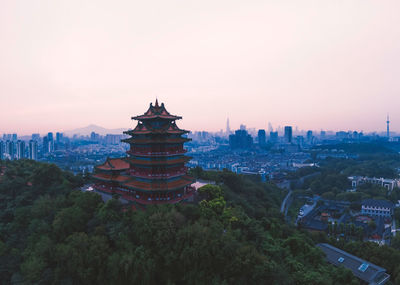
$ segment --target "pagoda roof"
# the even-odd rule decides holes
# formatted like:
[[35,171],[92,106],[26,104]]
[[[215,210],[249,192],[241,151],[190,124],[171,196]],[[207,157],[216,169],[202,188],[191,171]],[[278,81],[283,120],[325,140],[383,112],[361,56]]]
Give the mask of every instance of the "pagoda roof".
[[129,169],[129,163],[127,163],[124,159],[120,158],[113,159],[107,158],[106,162],[103,164],[95,167],[97,168],[97,169],[109,171],[120,171]]
[[92,176],[92,177],[99,180],[105,181],[116,182],[120,182],[120,183],[128,181],[130,179],[131,179],[130,177],[121,175],[114,175],[101,173],[97,173]]
[[135,129],[124,132],[126,134],[132,135],[139,134],[182,134],[189,133],[189,131],[180,129],[176,124],[175,121],[170,121],[165,127],[157,129],[151,127],[150,125],[141,123],[139,122],[135,128]]
[[169,181],[158,181],[146,182],[134,180],[131,181],[123,184],[123,186],[130,188],[139,190],[152,191],[158,191],[162,190],[165,191],[179,189],[191,184],[195,181],[194,180],[193,178],[189,176],[184,176],[179,179],[174,181],[167,182]]
[[145,165],[171,165],[175,164],[184,163],[190,160],[192,158],[188,156],[183,156],[174,159],[170,159],[166,160],[167,159],[155,160],[150,160],[136,159],[133,157],[131,157],[127,159],[130,163],[130,164]]
[[167,111],[163,102],[160,106],[157,99],[154,106],[153,107],[153,103],[150,103],[150,107],[149,108],[143,115],[132,117],[132,119],[139,120],[144,120],[160,118],[161,119],[174,120],[178,120],[183,118],[179,116],[172,115]]

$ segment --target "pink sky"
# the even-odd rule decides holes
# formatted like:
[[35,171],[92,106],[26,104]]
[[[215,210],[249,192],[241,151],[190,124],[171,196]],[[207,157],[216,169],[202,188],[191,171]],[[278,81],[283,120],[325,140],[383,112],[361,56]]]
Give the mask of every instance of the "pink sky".
[[16,131],[20,134],[64,130],[95,124],[110,128],[126,128],[134,126],[129,117],[144,112],[156,97],[163,101],[170,112],[185,117],[179,124],[186,129],[215,131],[224,128],[229,115],[232,130],[244,122],[248,127],[267,128],[267,121],[275,126],[292,125],[304,129],[385,131],[386,114],[390,112],[393,131],[400,131],[400,5],[400,1],[369,1],[365,0],[313,1],[210,0],[88,1],[19,1],[0,1],[0,133]]

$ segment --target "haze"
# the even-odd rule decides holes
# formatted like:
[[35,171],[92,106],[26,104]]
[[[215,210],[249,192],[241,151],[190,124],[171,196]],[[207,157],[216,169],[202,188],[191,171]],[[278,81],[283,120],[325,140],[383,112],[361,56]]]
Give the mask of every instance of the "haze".
[[398,111],[400,100],[400,1],[237,1],[233,0],[169,1],[0,1],[0,133],[15,132],[22,134],[72,129],[94,123],[109,128],[126,128],[134,126],[129,117],[144,112],[156,97],[163,102],[171,113],[184,116],[179,126],[192,130],[205,130],[214,131],[224,128],[229,115],[232,130],[243,123],[250,127],[266,128],[269,121],[275,127],[289,124],[304,129],[385,131],[386,114],[390,113],[392,131],[400,131],[400,118]]

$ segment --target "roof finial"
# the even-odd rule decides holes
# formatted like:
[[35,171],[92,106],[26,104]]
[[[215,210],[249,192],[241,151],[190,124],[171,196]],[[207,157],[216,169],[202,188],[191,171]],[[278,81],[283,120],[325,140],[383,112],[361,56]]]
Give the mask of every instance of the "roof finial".
[[159,107],[158,102],[158,98],[156,97],[155,107]]

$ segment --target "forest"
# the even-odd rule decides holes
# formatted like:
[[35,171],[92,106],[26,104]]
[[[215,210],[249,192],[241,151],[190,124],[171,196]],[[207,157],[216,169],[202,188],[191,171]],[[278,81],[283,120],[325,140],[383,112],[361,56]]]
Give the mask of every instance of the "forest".
[[79,191],[87,178],[64,172],[54,165],[21,160],[12,162],[2,162],[2,175],[0,179],[0,279],[3,284],[247,284],[359,284],[350,271],[327,264],[321,251],[314,246],[315,242],[323,237],[302,232],[287,225],[279,211],[279,205],[286,193],[272,184],[264,183],[226,171],[212,174],[217,184],[200,187],[197,202],[148,207],[144,210],[134,211],[122,206],[118,199],[114,198],[104,203],[97,193]]

